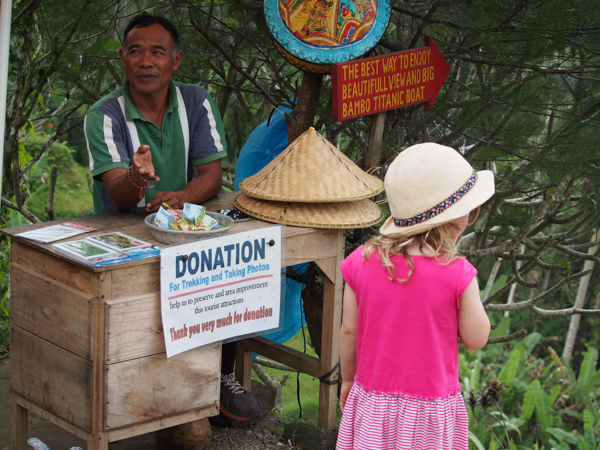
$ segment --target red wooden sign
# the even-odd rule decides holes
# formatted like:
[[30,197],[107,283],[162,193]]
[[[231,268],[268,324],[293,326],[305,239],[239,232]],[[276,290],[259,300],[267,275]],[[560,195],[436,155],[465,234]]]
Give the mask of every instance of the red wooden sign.
[[425,109],[430,110],[449,72],[449,67],[431,38],[425,37],[426,46],[419,48],[370,58],[332,65],[333,111],[333,117],[337,122],[426,102]]

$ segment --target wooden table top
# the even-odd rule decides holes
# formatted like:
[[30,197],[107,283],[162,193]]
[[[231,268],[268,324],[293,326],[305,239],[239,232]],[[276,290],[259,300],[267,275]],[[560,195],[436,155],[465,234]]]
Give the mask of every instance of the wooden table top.
[[[158,246],[162,248],[170,246],[154,240],[150,232],[150,228],[144,223],[144,219],[148,214],[142,207],[138,209],[127,213],[113,212],[94,215],[89,215],[66,219],[8,228],[0,229],[0,233],[11,238],[11,240],[23,243],[35,248],[96,272],[111,270],[117,267],[128,267],[157,261],[159,257],[149,258],[136,261],[98,267],[92,267],[54,251],[51,243],[45,244],[17,236],[20,233],[66,222],[71,222],[96,227],[95,231],[55,242],[63,242],[81,239],[90,236],[118,231]],[[321,230],[311,228],[293,227],[265,222],[254,218],[249,221],[234,224],[228,234],[232,234],[257,229],[278,226],[282,226],[282,238],[313,233]],[[233,208],[233,201],[238,192],[223,193],[203,203],[208,211],[217,211],[223,209]]]

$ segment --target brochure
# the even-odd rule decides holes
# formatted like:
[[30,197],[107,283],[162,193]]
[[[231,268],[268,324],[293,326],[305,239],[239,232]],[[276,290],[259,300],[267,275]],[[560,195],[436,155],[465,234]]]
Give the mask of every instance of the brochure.
[[88,232],[96,230],[96,228],[79,224],[69,222],[65,222],[60,224],[17,234],[15,235],[43,243],[48,243],[64,239]]
[[106,234],[93,236],[80,240],[66,242],[53,245],[54,250],[58,252],[92,266],[100,266],[136,260],[160,255],[160,248],[149,243],[119,232],[115,232]]
[[121,251],[128,249],[148,247],[152,244],[124,234],[119,232],[113,232],[107,234],[97,235],[89,237],[88,239],[99,245],[107,247],[116,251]]

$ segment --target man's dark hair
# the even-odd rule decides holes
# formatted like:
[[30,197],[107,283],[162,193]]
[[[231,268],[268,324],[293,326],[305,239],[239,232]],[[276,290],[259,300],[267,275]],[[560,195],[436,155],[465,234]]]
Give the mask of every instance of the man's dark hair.
[[123,41],[123,47],[125,47],[125,42],[130,31],[135,28],[144,28],[156,24],[160,25],[171,35],[173,46],[173,58],[179,50],[179,36],[177,28],[168,20],[163,17],[146,14],[142,14],[133,18],[127,26],[124,32]]

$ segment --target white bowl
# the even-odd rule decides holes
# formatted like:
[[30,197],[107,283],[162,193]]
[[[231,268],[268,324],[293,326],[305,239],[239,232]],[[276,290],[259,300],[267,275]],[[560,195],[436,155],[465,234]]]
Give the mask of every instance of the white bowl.
[[215,230],[190,231],[176,230],[162,228],[153,223],[156,213],[152,213],[144,218],[145,224],[149,227],[153,238],[162,243],[172,245],[177,245],[189,243],[205,239],[218,237],[228,232],[234,223],[231,218],[223,214],[215,212],[208,211],[205,213],[214,218],[221,225],[227,225]]

